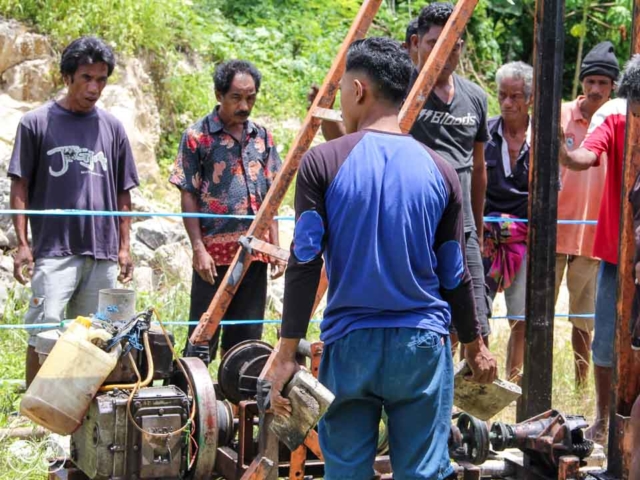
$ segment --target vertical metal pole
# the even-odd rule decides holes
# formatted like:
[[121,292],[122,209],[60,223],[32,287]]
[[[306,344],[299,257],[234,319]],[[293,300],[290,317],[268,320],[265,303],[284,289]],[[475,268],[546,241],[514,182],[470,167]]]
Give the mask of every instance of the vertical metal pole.
[[526,306],[526,338],[523,383],[523,395],[517,409],[517,420],[523,421],[551,408],[553,360],[553,340],[555,284],[555,259],[557,210],[558,160],[559,143],[558,136],[560,117],[564,47],[564,0],[536,0],[534,67],[535,71],[532,128],[533,134],[529,184],[529,217]]
[[[609,437],[608,462],[608,471],[618,478],[628,478],[631,456],[629,417],[633,403],[640,393],[640,365],[634,358],[631,343],[630,321],[635,290],[633,261],[635,252],[635,242],[633,228],[633,212],[628,198],[640,169],[640,121],[628,111],[626,125],[626,141],[622,183],[621,202],[620,243],[618,269],[618,281],[616,311],[616,330],[613,381]],[[640,13],[640,0],[634,0],[632,53],[640,53],[640,22],[637,17]]]

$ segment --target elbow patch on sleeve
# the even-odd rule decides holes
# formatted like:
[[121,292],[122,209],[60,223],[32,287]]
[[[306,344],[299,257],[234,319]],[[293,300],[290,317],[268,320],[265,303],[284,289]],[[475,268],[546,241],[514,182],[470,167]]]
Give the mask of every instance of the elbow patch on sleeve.
[[442,244],[438,249],[436,253],[437,261],[436,273],[440,281],[441,285],[444,289],[451,290],[455,289],[461,282],[464,276],[464,263],[460,244],[457,241],[451,240]]
[[307,210],[301,214],[296,223],[294,232],[293,247],[293,253],[298,261],[302,263],[307,263],[319,257],[322,252],[322,243],[325,231],[323,219],[317,211],[313,210]]

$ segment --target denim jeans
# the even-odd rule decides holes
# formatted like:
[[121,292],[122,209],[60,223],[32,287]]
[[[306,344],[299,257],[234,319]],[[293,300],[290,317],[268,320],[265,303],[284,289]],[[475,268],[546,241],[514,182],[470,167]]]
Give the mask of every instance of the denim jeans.
[[594,364],[600,367],[613,367],[613,355],[615,335],[616,302],[617,282],[617,265],[602,261],[598,272],[595,313],[595,327],[592,345],[592,356]]
[[370,480],[374,474],[373,465],[376,452],[380,422],[383,408],[388,417],[389,449],[394,478],[398,480],[411,479],[441,480],[453,474],[447,446],[450,429],[453,397],[453,364],[449,338],[428,330],[405,328],[357,329],[325,347],[320,367],[319,380],[334,393],[335,399],[319,425],[319,439],[325,462],[325,480],[350,479]]

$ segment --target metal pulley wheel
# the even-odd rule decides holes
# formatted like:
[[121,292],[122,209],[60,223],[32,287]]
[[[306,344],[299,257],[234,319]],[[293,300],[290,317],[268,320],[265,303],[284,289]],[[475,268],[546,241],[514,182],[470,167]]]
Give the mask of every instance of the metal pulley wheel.
[[503,451],[508,448],[516,446],[513,443],[515,436],[512,428],[507,424],[500,422],[496,422],[492,424],[490,435],[490,439],[492,447],[495,451]]
[[461,413],[456,424],[462,437],[462,446],[464,450],[466,459],[475,465],[479,465],[483,463],[487,460],[490,450],[489,433],[486,424],[482,421],[466,413]]
[[186,357],[178,360],[184,368],[194,390],[193,392],[189,392],[189,385],[180,367],[176,365],[169,384],[177,386],[184,392],[192,395],[196,410],[192,435],[198,444],[197,457],[193,466],[188,472],[186,478],[190,480],[209,480],[213,474],[217,452],[219,431],[218,418],[218,404],[223,402],[217,402],[214,387],[206,365],[197,357]]
[[238,344],[228,351],[221,361],[218,372],[218,384],[225,398],[236,405],[245,400],[255,399],[257,392],[257,380],[260,374],[273,350],[272,346],[262,341],[248,340]]
[[232,406],[230,402],[217,400],[218,440],[218,447],[229,446],[235,437],[236,430],[234,424],[234,415]]

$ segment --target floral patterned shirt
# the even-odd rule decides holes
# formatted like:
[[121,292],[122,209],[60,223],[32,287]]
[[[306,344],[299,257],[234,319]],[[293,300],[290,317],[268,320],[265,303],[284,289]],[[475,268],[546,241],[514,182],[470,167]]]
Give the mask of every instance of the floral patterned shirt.
[[[216,106],[212,113],[201,119],[184,132],[169,182],[177,186],[180,190],[192,193],[197,197],[200,212],[205,213],[236,215],[253,215],[257,213],[275,176],[282,165],[270,132],[249,120],[245,123],[241,142],[225,131]],[[239,237],[246,233],[251,223],[249,219],[199,218],[204,244],[217,265],[229,265],[237,251]]]

